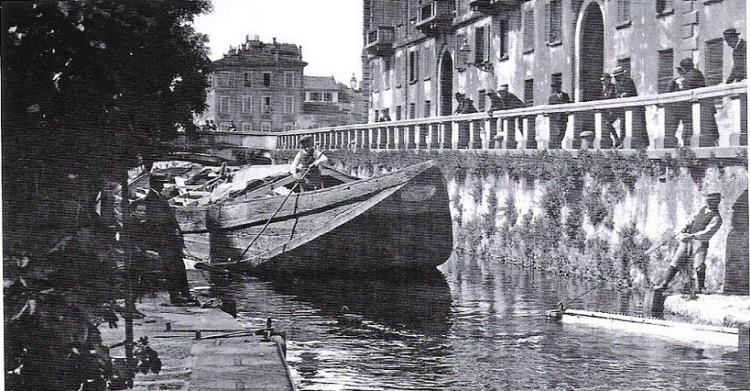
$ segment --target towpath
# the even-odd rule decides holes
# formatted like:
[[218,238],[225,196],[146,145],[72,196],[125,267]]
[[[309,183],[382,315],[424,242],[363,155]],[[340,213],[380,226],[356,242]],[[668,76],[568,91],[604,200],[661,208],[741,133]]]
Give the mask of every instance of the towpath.
[[[265,341],[251,329],[246,329],[232,316],[217,308],[183,307],[165,306],[169,301],[167,293],[158,293],[144,296],[136,308],[146,317],[134,321],[134,338],[137,342],[142,337],[148,337],[149,345],[158,353],[163,366],[159,373],[136,374],[133,390],[241,390],[260,389],[272,391],[296,390],[288,371],[279,337]],[[118,329],[107,329],[106,325],[100,326],[105,345],[111,345],[124,340],[124,321],[120,320]],[[198,270],[188,270],[192,290],[198,293],[202,303],[208,300],[199,292],[207,292],[208,285]],[[124,357],[124,348],[116,348],[111,351],[111,357]],[[258,331],[267,325],[258,325]],[[200,331],[200,339],[197,338],[196,331]],[[236,335],[231,332],[242,332]]]

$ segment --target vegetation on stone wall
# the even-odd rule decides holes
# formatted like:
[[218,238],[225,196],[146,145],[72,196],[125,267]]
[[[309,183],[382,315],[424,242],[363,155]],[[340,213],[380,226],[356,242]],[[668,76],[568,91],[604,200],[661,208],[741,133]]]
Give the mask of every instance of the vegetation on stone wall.
[[[665,181],[687,172],[698,186],[709,166],[722,169],[727,159],[707,158],[698,159],[690,149],[680,149],[674,158],[670,156],[660,159],[649,159],[645,151],[629,155],[606,151],[577,151],[578,153],[538,151],[526,154],[499,154],[476,151],[382,151],[325,151],[332,164],[366,176],[381,171],[388,171],[430,159],[436,161],[449,181],[455,184],[456,191],[450,192],[457,250],[483,257],[497,258],[504,262],[562,274],[607,281],[619,287],[647,287],[658,281],[665,266],[664,261],[671,253],[672,247],[665,247],[648,256],[643,253],[654,243],[639,231],[632,221],[615,229],[613,210],[635,187],[638,180],[644,177],[654,181]],[[541,200],[535,204],[541,213],[519,213],[517,200],[512,189],[501,189],[499,185],[487,186],[498,178],[505,178],[506,182],[518,184],[528,190],[537,186],[543,189]],[[273,157],[278,161],[290,161],[297,151],[280,151]],[[486,212],[465,218],[465,210],[483,205]],[[735,160],[746,162],[747,156],[738,156]]]

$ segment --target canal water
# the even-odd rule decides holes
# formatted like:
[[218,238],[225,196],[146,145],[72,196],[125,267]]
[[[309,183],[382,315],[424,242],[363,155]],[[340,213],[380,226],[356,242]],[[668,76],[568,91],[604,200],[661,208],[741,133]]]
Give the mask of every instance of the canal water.
[[437,269],[421,273],[377,275],[354,278],[350,276],[282,276],[236,280],[228,283],[225,293],[238,301],[238,317],[247,327],[262,328],[270,316],[275,329],[285,331],[288,338],[288,359],[294,379],[301,390],[748,390],[747,362],[743,371],[734,348],[676,342],[655,337],[587,326],[556,323],[545,319],[544,313],[561,300],[573,307],[613,312],[641,312],[640,294],[611,291],[593,284],[504,264],[494,260],[463,258],[455,256]]

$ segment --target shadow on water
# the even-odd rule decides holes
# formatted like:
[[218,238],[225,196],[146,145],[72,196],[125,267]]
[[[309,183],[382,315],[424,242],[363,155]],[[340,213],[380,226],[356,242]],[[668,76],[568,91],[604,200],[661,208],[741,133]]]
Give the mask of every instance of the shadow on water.
[[364,323],[369,321],[384,325],[391,329],[427,335],[443,335],[450,329],[451,294],[449,285],[441,272],[436,269],[428,269],[416,271],[381,273],[370,275],[335,275],[321,276],[298,274],[279,274],[261,277],[270,281],[274,292],[293,297],[296,301],[308,303],[321,311],[320,315],[340,318],[343,306],[347,306],[347,313],[360,315]]

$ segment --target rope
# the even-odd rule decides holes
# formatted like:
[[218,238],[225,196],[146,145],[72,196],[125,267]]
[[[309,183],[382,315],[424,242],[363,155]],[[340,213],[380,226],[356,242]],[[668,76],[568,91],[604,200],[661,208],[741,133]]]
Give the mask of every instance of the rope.
[[244,256],[251,247],[257,240],[260,236],[266,229],[273,219],[278,213],[281,209],[285,203],[294,191],[299,185],[301,180],[302,180],[306,177],[313,167],[315,163],[323,155],[322,153],[317,157],[316,157],[307,169],[294,185],[290,191],[285,197],[277,209],[273,214],[266,222],[262,228],[244,250],[236,262],[238,264],[243,261]]

